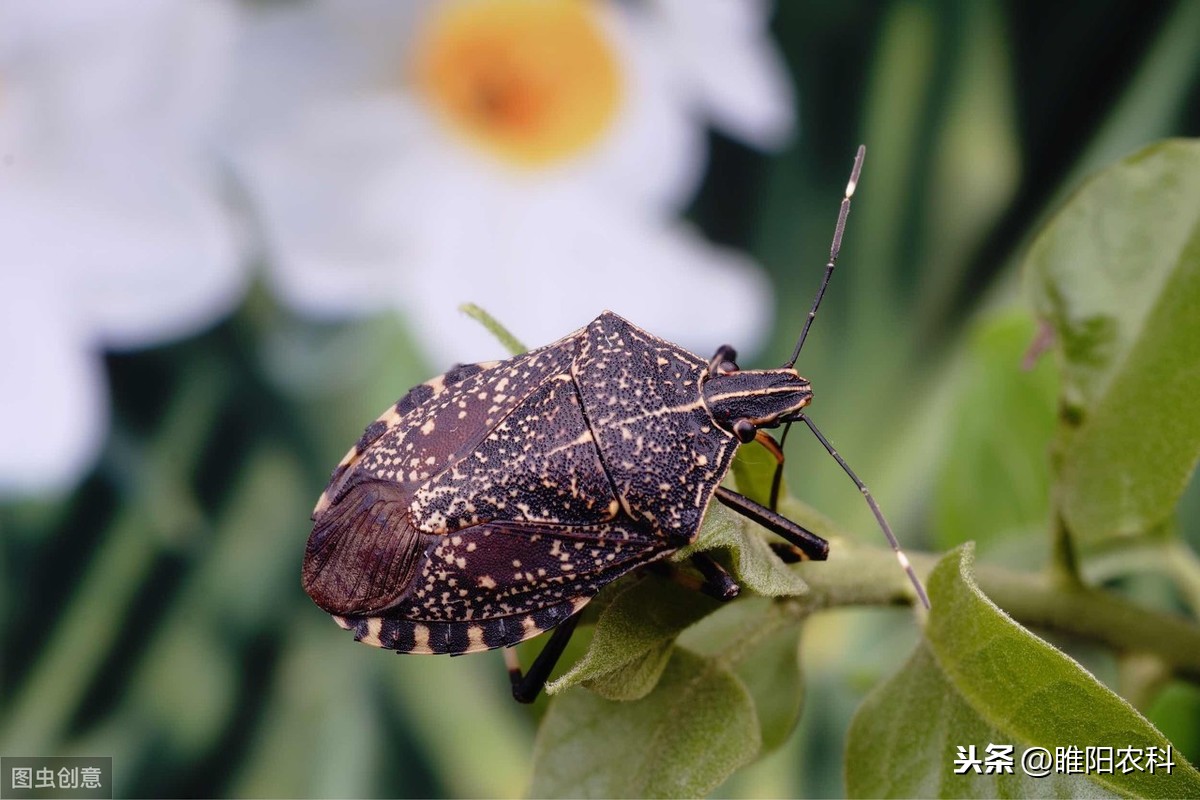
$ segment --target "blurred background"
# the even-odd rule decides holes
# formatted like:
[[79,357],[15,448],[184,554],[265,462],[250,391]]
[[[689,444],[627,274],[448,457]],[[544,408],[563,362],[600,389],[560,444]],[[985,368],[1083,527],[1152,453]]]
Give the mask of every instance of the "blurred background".
[[[1050,359],[1020,368],[1036,329],[1022,296],[1020,261],[1034,231],[1087,175],[1159,138],[1200,134],[1200,4],[1181,2],[703,2],[252,3],[119,0],[46,4],[11,0],[0,7],[0,754],[113,756],[117,796],[514,796],[526,790],[538,712],[511,702],[499,652],[461,659],[402,657],[355,644],[303,595],[298,576],[311,510],[333,467],[367,424],[407,389],[454,364],[504,356],[503,348],[456,308],[477,301],[531,347],[554,341],[608,308],[705,356],[724,341],[739,346],[742,365],[774,366],[786,359],[817,285],[855,146],[869,147],[837,274],[798,367],[815,385],[814,418],[875,492],[909,549],[938,551],[975,538],[985,560],[1036,570],[1047,554],[1046,447],[1054,433],[1055,373]],[[868,689],[903,663],[916,634],[903,611],[826,613],[804,633],[809,705],[791,742],[723,785],[719,797],[842,795],[842,748],[850,715]],[[790,491],[869,542],[879,537],[855,490],[814,441],[789,442]],[[1200,690],[1177,684],[1144,710],[1194,763],[1200,758]],[[1187,608],[1152,572],[1122,579],[1122,588],[1162,608]],[[1194,479],[1178,514],[1183,536],[1200,547],[1200,493]],[[1106,681],[1117,669],[1100,652],[1070,650]],[[1101,553],[1091,575],[1107,578]]]

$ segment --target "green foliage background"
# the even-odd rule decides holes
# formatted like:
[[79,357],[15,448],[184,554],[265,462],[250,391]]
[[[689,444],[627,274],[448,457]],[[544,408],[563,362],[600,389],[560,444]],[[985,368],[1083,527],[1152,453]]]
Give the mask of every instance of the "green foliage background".
[[[853,149],[862,140],[870,149],[837,275],[799,366],[816,388],[813,416],[879,498],[907,547],[939,554],[976,541],[944,558],[929,584],[949,611],[930,620],[925,641],[907,609],[841,609],[812,616],[803,629],[802,685],[772,683],[741,668],[703,674],[676,725],[724,728],[728,763],[751,757],[737,743],[760,740],[777,748],[717,787],[718,797],[1077,792],[1155,793],[1155,784],[1021,786],[966,789],[952,782],[879,782],[884,767],[915,768],[912,751],[895,753],[853,714],[863,704],[930,741],[951,716],[978,731],[978,746],[1007,723],[977,713],[1004,702],[961,695],[972,668],[956,625],[989,612],[968,567],[974,558],[986,593],[985,564],[1031,572],[1063,561],[1069,541],[1086,579],[1147,607],[1197,618],[1200,491],[1193,475],[1175,513],[1155,513],[1167,501],[1150,493],[1050,496],[1053,476],[1078,475],[1126,451],[1125,436],[1165,441],[1161,464],[1189,459],[1168,445],[1193,440],[1199,415],[1183,416],[1176,427],[1147,431],[1143,406],[1163,403],[1163,379],[1196,373],[1196,351],[1156,347],[1199,317],[1193,304],[1137,318],[1173,325],[1135,343],[1149,371],[1119,378],[1124,393],[1046,355],[1029,371],[1020,362],[1037,332],[1032,309],[1057,313],[1046,265],[1099,270],[1099,259],[1154,271],[1159,231],[1147,222],[1142,245],[1115,254],[1095,235],[1096,252],[1048,257],[1056,242],[1040,240],[1022,277],[1035,233],[1091,174],[1159,139],[1200,134],[1200,5],[1187,2],[992,3],[981,2],[781,3],[773,27],[797,83],[801,133],[788,151],[770,158],[715,137],[709,176],[690,214],[712,239],[746,249],[772,270],[778,296],[777,340],[758,362],[777,364],[791,345],[816,284]],[[601,698],[632,691],[628,682],[604,686],[604,663],[582,663],[599,694],[567,692],[574,716],[511,702],[499,653],[461,659],[397,657],[353,644],[303,596],[297,576],[311,508],[330,470],[364,426],[405,390],[447,366],[421,363],[399,318],[320,327],[289,316],[256,291],[233,318],[205,335],[171,347],[109,358],[115,429],[96,471],[68,498],[0,506],[0,753],[113,755],[118,795],[389,796],[520,795],[529,789],[540,716],[539,760],[578,733],[581,719],[613,724]],[[1088,641],[1052,639],[1135,706],[1176,746],[1177,761],[1200,762],[1200,690]],[[811,438],[797,434],[788,442],[790,492],[867,545],[880,537],[857,492]],[[771,685],[776,721],[708,703],[737,673],[739,686]],[[693,675],[697,657],[649,639],[642,670]],[[747,661],[783,665],[796,652],[795,629],[780,628]],[[588,785],[569,758],[540,769],[534,791]],[[1078,678],[1048,649],[1030,669],[1066,693]],[[657,608],[664,630],[709,610],[703,597]],[[706,787],[639,783],[633,768],[613,792],[670,793]],[[868,551],[831,569],[877,575]],[[737,614],[775,613],[769,600],[742,599]],[[1059,341],[1087,343],[1088,330],[1063,325]],[[928,758],[947,768],[954,739]],[[715,297],[706,314],[738,313]],[[848,740],[858,771],[842,769]],[[1031,718],[1025,742],[1044,735]],[[788,730],[803,697],[799,729]],[[994,635],[1018,636],[995,621]]]

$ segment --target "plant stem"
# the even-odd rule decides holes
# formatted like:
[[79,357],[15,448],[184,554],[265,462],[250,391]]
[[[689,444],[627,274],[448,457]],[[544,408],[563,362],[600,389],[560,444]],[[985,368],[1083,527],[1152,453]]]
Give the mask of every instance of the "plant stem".
[[1177,676],[1200,685],[1200,628],[1182,618],[1143,608],[1106,591],[1084,586],[1068,587],[1053,583],[1045,578],[992,567],[980,567],[977,574],[978,583],[984,593],[1022,624],[1057,631],[1099,643],[1122,654],[1147,654],[1156,656]]
[[1060,514],[1056,514],[1052,539],[1052,557],[1047,569],[1050,579],[1057,585],[1069,590],[1083,586],[1079,571],[1074,544],[1066,525],[1065,521]]
[[499,322],[484,309],[473,303],[467,303],[460,306],[459,310],[478,322],[486,329],[514,356],[526,352],[528,348]]
[[[1200,627],[1183,618],[1144,608],[1108,592],[1079,584],[1067,585],[1051,576],[1030,574],[987,565],[978,567],[976,576],[979,587],[993,602],[1023,625],[1057,632],[1100,644],[1120,654],[1141,654],[1156,657],[1173,675],[1200,685]],[[909,588],[890,551],[850,545],[835,540],[830,560],[820,564],[806,563],[799,566],[800,573],[810,588],[810,594],[798,599],[805,614],[833,607],[912,604]],[[916,572],[927,575],[937,558],[931,554],[909,553]]]

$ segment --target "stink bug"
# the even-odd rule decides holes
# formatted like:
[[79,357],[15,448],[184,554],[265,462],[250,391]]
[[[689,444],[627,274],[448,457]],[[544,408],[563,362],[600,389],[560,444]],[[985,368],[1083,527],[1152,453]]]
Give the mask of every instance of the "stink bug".
[[[782,449],[766,430],[802,420],[860,488],[926,607],[929,601],[871,495],[804,412],[812,397],[811,385],[793,369],[833,270],[864,154],[860,146],[843,199],[824,276],[790,361],[778,369],[739,370],[733,348],[722,346],[707,360],[650,334],[609,311],[555,343],[503,361],[461,365],[414,388],[372,423],[334,471],[316,506],[303,566],[303,586],[313,600],[364,643],[408,653],[463,654],[514,645],[557,626],[557,631],[524,677],[510,658],[514,696],[528,703],[539,693],[586,604],[605,585],[631,571],[662,560],[694,540],[712,497],[787,540],[804,558],[825,560],[828,542],[774,511],[720,485],[739,445],[756,441],[777,457],[776,489],[783,461]],[[702,589],[723,599],[736,595],[739,587],[715,561],[700,555],[692,560],[705,578]]]

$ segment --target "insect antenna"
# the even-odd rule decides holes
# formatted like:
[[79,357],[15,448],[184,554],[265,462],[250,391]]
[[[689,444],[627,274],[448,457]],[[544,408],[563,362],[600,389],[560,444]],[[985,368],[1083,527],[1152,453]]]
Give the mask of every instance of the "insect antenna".
[[[790,368],[795,365],[828,285],[840,251],[844,231],[850,208],[851,200],[860,176],[865,156],[865,145],[860,145],[857,150],[853,166],[840,207],[830,251],[823,278],[791,356],[782,368]],[[783,473],[783,465],[781,461],[777,466],[773,478],[770,499],[770,508],[777,511],[777,501]],[[791,422],[786,422],[781,438],[781,444],[785,441],[790,430]]]
[[930,601],[923,585],[916,574],[876,501],[866,486],[835,449],[829,441],[806,415],[800,414],[798,420],[803,421],[829,453],[839,464],[856,485],[874,514],[901,566],[907,574],[922,604],[926,609],[930,609]]
[[840,207],[830,252],[823,278],[791,357],[783,366],[787,368],[793,367],[797,360],[815,317],[835,267],[840,250],[844,231],[850,208],[851,200],[861,173],[865,154],[865,145],[860,145],[857,151],[853,167]]
[[[793,367],[799,356],[835,268],[853,195],[860,177],[865,155],[865,145],[860,145],[857,151],[851,173],[839,211],[828,259],[822,280],[790,359],[785,363],[784,368]],[[877,503],[866,486],[808,417],[802,414],[797,418],[804,422],[829,453],[838,463],[859,489],[884,533],[900,564],[908,576],[922,605],[929,610],[930,603],[927,593]],[[771,507],[776,506],[782,470],[782,462],[776,470],[772,486]],[[790,422],[785,425],[781,440],[785,440],[790,427]]]

